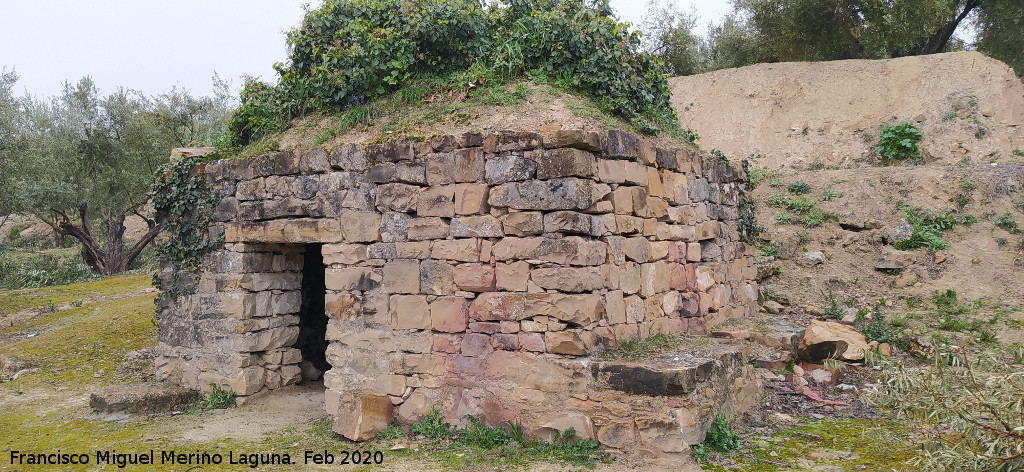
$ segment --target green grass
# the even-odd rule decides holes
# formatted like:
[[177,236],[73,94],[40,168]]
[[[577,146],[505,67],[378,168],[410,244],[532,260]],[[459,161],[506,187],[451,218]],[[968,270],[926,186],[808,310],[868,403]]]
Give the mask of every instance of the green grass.
[[670,334],[655,334],[639,341],[628,341],[620,344],[614,348],[604,352],[599,357],[603,360],[617,360],[636,361],[646,359],[681,347],[685,344],[685,340],[681,336]]

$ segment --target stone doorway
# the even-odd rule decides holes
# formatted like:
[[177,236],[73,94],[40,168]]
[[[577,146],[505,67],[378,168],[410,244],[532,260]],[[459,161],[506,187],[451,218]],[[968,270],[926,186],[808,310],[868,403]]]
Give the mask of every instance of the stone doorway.
[[326,338],[328,319],[325,312],[325,299],[326,289],[324,263],[322,251],[323,244],[306,244],[303,248],[303,259],[301,283],[301,306],[299,314],[299,335],[293,347],[301,351],[303,361],[300,365],[303,369],[303,380],[315,380],[320,376],[311,374],[311,370],[304,364],[308,362],[320,372],[326,372],[331,367],[326,358],[326,350],[329,344]]

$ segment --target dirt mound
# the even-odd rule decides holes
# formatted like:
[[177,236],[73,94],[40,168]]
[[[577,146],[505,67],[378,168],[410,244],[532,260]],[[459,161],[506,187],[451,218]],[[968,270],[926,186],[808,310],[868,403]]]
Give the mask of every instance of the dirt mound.
[[974,51],[873,61],[857,60],[827,62],[762,64],[692,76],[669,78],[681,125],[695,130],[701,137],[701,148],[722,150],[730,159],[760,154],[759,165],[776,168],[788,165],[794,168],[849,166],[874,159],[869,150],[877,143],[880,126],[905,120],[915,122],[924,134],[921,145],[926,162],[953,164],[968,157],[977,162],[1020,160],[1012,151],[1024,147],[1024,85],[1005,64]]

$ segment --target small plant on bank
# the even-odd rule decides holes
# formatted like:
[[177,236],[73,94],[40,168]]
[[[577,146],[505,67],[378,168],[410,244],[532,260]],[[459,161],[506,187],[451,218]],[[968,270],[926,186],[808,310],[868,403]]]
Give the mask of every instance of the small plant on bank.
[[826,189],[823,193],[819,201],[829,201],[835,198],[839,198],[843,196],[843,193],[830,189]]
[[714,421],[711,427],[708,431],[704,441],[693,447],[692,452],[694,456],[702,463],[706,463],[709,457],[712,452],[725,452],[740,449],[741,445],[738,435],[731,430],[729,420],[722,416],[718,416]]
[[224,409],[236,405],[236,393],[231,389],[225,391],[216,384],[210,382],[211,392],[204,397],[201,407],[205,410],[218,409]]
[[907,250],[924,247],[930,252],[946,249],[947,245],[941,237],[941,233],[950,230],[955,226],[956,218],[949,213],[939,214],[934,213],[922,207],[912,207],[905,210],[904,217],[913,229],[910,238],[894,242],[893,247],[902,250]]
[[836,296],[831,289],[826,293],[822,293],[828,306],[823,314],[825,318],[838,321],[844,317],[845,311],[839,303]]
[[810,193],[811,190],[808,184],[802,180],[793,183],[788,186],[787,189],[789,192],[795,195],[802,195]]
[[892,341],[899,332],[899,328],[894,327],[887,323],[885,317],[884,313],[881,308],[881,302],[870,311],[872,316],[870,321],[865,323],[867,316],[860,316],[860,311],[858,314],[858,324],[859,330],[864,336],[867,341],[876,341],[880,343],[888,343]]
[[788,213],[781,212],[774,215],[774,220],[779,224],[790,224],[792,216]]
[[377,435],[378,438],[387,440],[400,438],[404,435],[402,430],[398,423],[396,419]]
[[903,160],[909,158],[916,162],[920,161],[922,157],[918,148],[918,143],[922,136],[922,132],[915,126],[908,122],[902,122],[896,125],[887,125],[882,127],[880,133],[879,144],[872,150],[880,155],[884,165],[896,160]]
[[995,225],[1000,228],[1011,233],[1017,233],[1021,232],[1021,230],[1016,219],[1008,212],[1000,216],[995,219]]

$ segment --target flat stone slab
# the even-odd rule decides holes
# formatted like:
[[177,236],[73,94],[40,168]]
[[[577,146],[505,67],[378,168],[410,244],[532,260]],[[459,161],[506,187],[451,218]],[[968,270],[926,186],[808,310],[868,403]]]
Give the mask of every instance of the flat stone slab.
[[94,410],[101,413],[114,413],[119,412],[140,414],[166,412],[186,404],[199,397],[199,392],[174,385],[147,382],[127,385],[121,385],[106,387],[90,395],[90,407]]
[[[737,365],[743,362],[743,348],[739,346],[727,346],[696,352],[675,351],[640,361],[597,361],[591,364],[591,374],[598,383],[610,389],[634,395],[659,396],[672,396],[685,395],[693,391],[699,384],[712,378],[717,365]],[[689,351],[693,348],[683,348]]]

